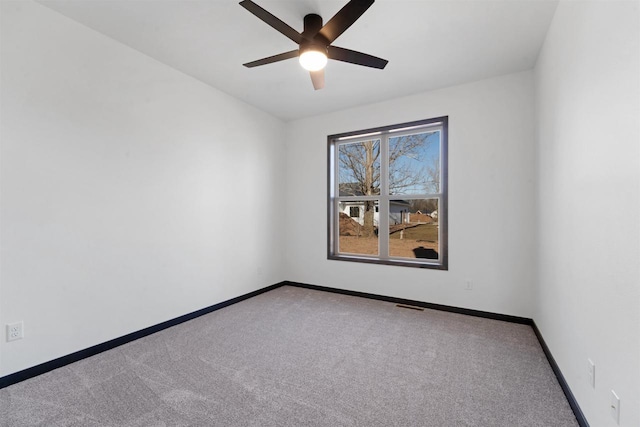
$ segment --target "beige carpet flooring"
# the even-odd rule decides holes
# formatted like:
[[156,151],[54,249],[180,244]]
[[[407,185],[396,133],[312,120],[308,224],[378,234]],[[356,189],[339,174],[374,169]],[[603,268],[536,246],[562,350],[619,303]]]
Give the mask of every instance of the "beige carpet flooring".
[[530,326],[431,310],[417,311],[399,308],[391,303],[285,286],[29,380],[0,390],[0,426],[261,426],[509,426],[577,426],[577,422]]

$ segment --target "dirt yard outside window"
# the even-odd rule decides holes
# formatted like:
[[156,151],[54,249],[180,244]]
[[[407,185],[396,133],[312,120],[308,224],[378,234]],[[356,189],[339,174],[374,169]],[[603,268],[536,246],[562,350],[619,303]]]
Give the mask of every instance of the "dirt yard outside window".
[[[389,237],[389,255],[393,257],[438,259],[438,226],[436,222],[430,224],[406,224],[406,228],[402,225],[393,227],[392,232]],[[339,247],[340,253],[345,253],[367,255],[378,255],[378,237],[367,238],[354,235],[340,235]]]

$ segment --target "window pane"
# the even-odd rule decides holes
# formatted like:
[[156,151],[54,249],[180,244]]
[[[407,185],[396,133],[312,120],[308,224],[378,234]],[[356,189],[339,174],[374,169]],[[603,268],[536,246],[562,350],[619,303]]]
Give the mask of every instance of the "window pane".
[[[344,201],[338,203],[339,217],[338,231],[339,237],[339,253],[345,253],[371,255],[378,255],[378,217],[379,213],[377,211],[378,201],[355,201]],[[353,216],[356,212],[358,216]]]
[[439,259],[439,235],[438,212],[438,199],[417,199],[415,200],[390,200],[389,225],[389,255],[393,257],[431,259],[435,260]]
[[352,196],[375,195],[380,194],[380,139],[341,144],[339,146],[339,174],[338,178],[339,190],[339,196]]
[[441,134],[440,130],[432,131],[389,138],[389,186],[390,194],[415,194],[440,193],[440,138]]

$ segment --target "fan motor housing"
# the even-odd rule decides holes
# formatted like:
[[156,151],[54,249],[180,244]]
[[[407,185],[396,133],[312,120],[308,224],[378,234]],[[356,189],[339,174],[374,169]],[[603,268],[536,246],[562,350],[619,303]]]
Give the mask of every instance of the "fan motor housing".
[[319,51],[327,55],[327,50],[328,42],[319,32],[323,25],[323,22],[321,16],[314,14],[309,14],[304,17],[304,30],[302,34],[303,39],[299,46],[299,55],[309,50]]
[[304,18],[303,22],[304,28],[302,35],[304,37],[309,34],[314,35],[318,34],[323,25],[323,21],[321,16],[316,14],[307,14]]

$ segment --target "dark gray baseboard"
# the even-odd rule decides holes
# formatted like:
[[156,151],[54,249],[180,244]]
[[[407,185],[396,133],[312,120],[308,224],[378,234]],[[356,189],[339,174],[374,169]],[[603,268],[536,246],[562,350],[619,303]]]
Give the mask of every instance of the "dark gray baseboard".
[[581,427],[590,427],[568,384],[542,336],[540,331],[534,321],[532,321],[532,327],[552,369],[557,379],[580,426]]
[[294,286],[309,289],[329,292],[371,299],[379,300],[399,304],[410,305],[419,307],[468,315],[478,317],[486,318],[520,324],[533,325],[533,320],[528,318],[469,309],[431,303],[394,297],[367,293],[340,289],[294,282],[284,281],[286,285]]

